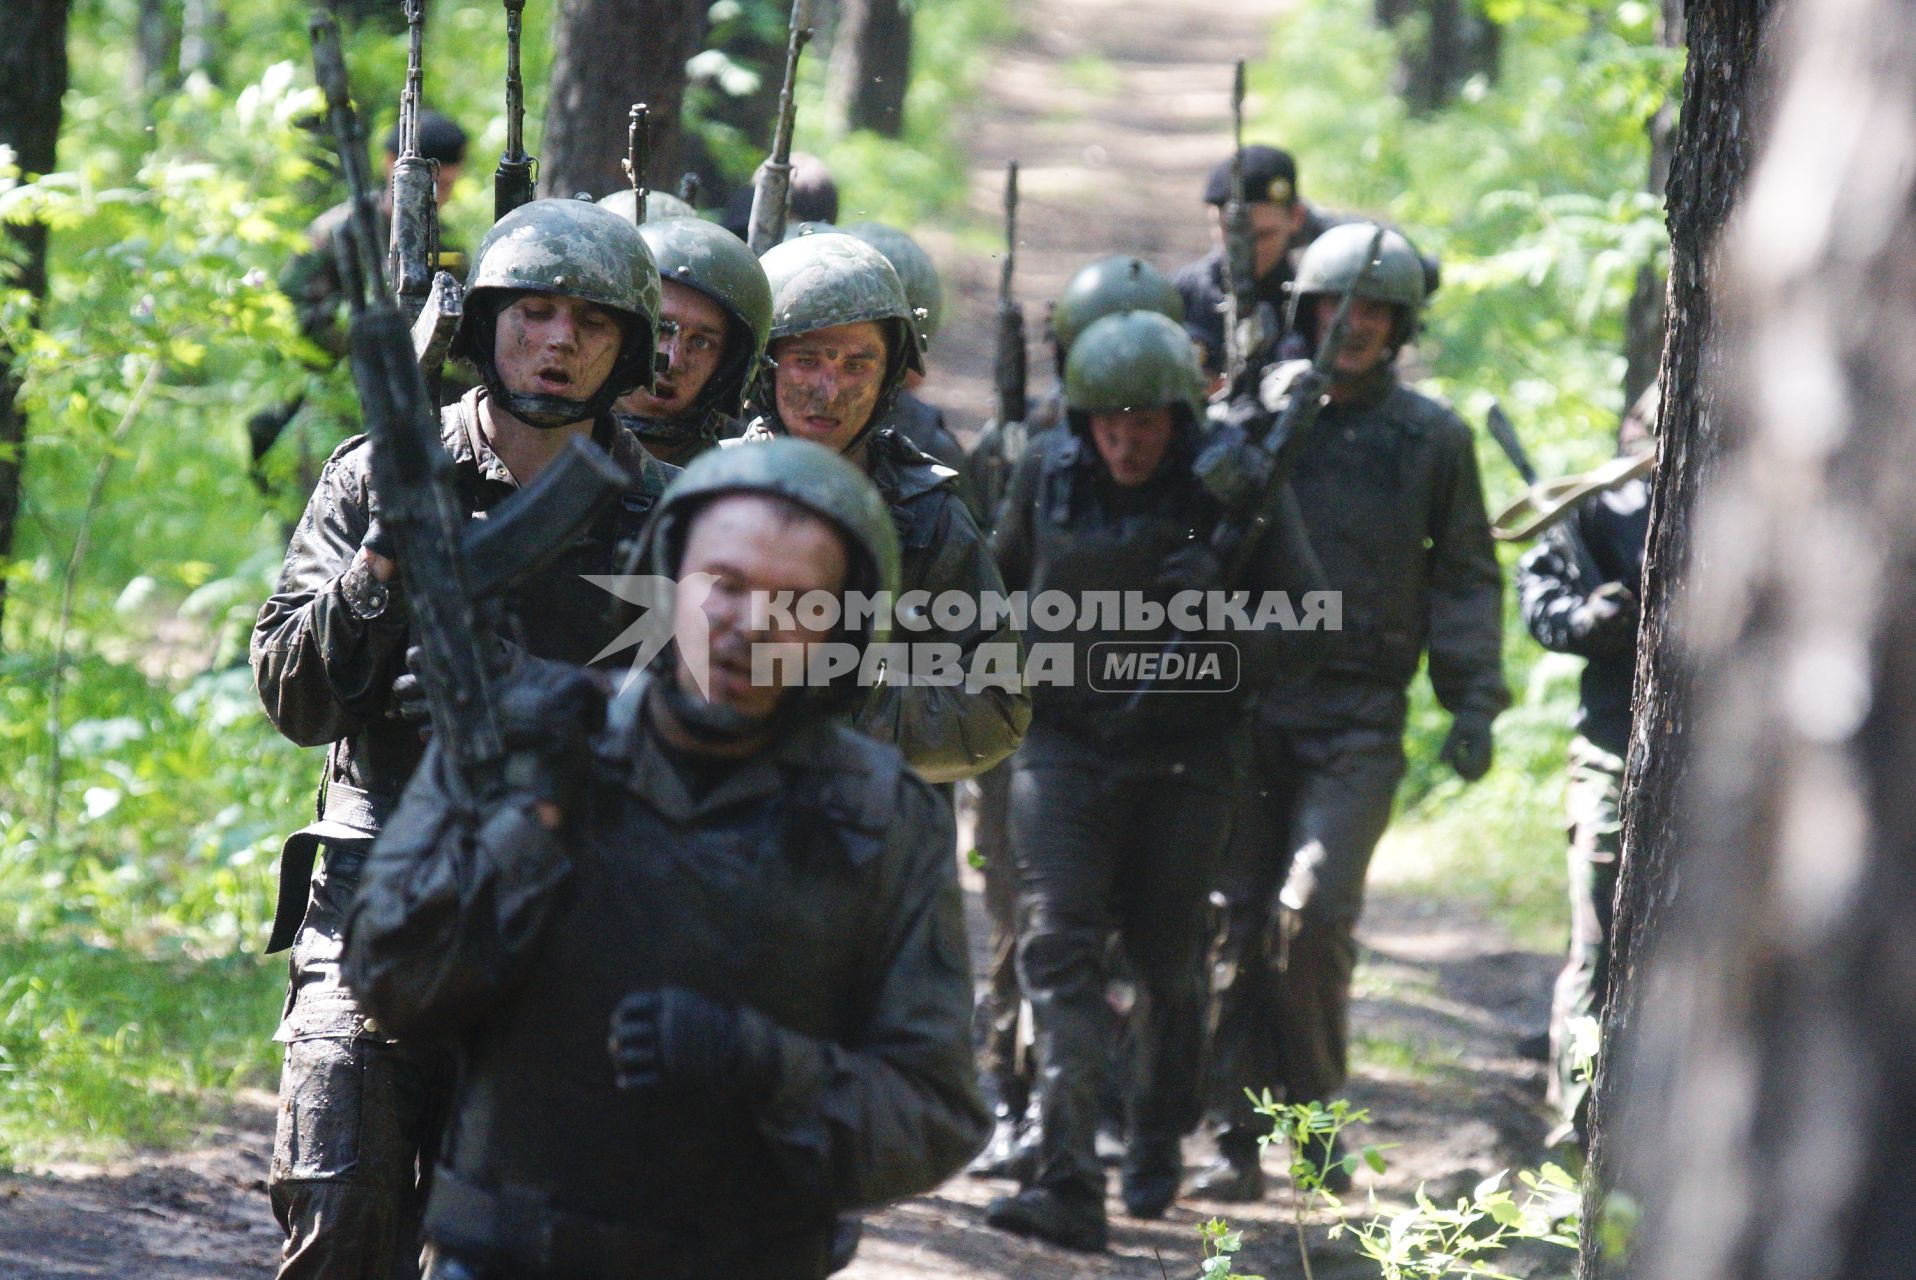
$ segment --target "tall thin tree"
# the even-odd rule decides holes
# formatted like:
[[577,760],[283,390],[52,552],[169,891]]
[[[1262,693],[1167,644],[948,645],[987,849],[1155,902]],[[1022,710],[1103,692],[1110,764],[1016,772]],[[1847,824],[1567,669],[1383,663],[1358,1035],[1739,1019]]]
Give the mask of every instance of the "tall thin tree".
[[[66,43],[69,0],[7,0],[5,21],[0,23],[0,147],[10,150],[20,171],[32,176],[54,168],[64,92],[68,82]],[[19,383],[15,352],[0,341],[0,562],[11,555],[19,510],[27,419],[18,401]],[[12,241],[10,257],[17,262],[6,283],[24,290],[36,303],[45,297],[46,285],[47,228],[31,222],[0,229]],[[4,612],[6,577],[0,575],[0,617]]]

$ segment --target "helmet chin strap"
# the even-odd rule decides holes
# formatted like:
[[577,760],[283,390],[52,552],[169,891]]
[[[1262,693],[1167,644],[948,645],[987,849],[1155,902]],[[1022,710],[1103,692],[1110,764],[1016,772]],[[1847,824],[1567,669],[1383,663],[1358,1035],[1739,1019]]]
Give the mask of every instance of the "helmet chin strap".
[[515,417],[531,426],[541,429],[554,429],[597,417],[590,401],[554,396],[523,394],[510,391],[495,377],[487,377],[485,381],[489,393],[498,404]]

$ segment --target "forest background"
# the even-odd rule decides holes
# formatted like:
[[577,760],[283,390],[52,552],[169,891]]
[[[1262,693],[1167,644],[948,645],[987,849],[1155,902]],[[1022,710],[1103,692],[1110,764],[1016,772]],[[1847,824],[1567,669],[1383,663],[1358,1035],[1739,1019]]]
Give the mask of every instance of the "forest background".
[[[47,298],[37,310],[19,289],[0,291],[0,345],[14,352],[27,431],[0,641],[0,1167],[187,1139],[238,1087],[273,1083],[282,960],[261,957],[279,842],[309,813],[320,760],[280,739],[258,710],[245,641],[319,461],[354,428],[350,379],[303,341],[275,281],[314,215],[340,198],[325,140],[315,134],[303,6],[293,0],[80,0],[70,12],[69,73],[55,171],[28,180],[0,169],[0,220],[50,227]],[[1519,423],[1545,476],[1580,470],[1608,457],[1616,420],[1645,363],[1628,359],[1631,313],[1658,296],[1667,247],[1650,130],[1682,75],[1654,4],[1534,0],[1368,4],[1361,0],[1301,0],[1252,56],[1250,140],[1276,141],[1299,154],[1310,199],[1390,218],[1443,260],[1444,278],[1417,353],[1422,371],[1475,424],[1495,400]],[[1542,655],[1524,634],[1510,606],[1506,654],[1516,707],[1498,723],[1499,764],[1486,782],[1464,790],[1434,760],[1446,719],[1420,690],[1398,831],[1433,891],[1485,899],[1525,944],[1551,950],[1562,943],[1561,764],[1575,697],[1576,662]],[[827,158],[845,194],[845,215],[938,229],[957,252],[991,253],[997,232],[967,175],[964,104],[990,51],[1021,32],[1016,0],[916,0],[910,81],[895,137],[832,126],[826,55],[807,60],[797,141]],[[764,93],[774,89],[787,12],[772,0],[716,0],[689,64],[681,155],[716,204],[764,154]],[[446,216],[450,243],[475,245],[490,218],[490,169],[503,141],[504,15],[497,4],[435,0],[428,10],[427,102],[465,124],[474,145]],[[404,67],[404,30],[384,11],[348,25],[348,59],[377,139],[393,118]],[[1434,19],[1460,12],[1493,32],[1488,60],[1430,82]],[[527,18],[528,150],[539,154],[555,14],[535,0]],[[298,399],[304,406],[258,472],[250,465],[247,418]],[[140,33],[156,12],[193,40],[189,73],[165,39],[158,73]],[[1493,507],[1519,483],[1486,437],[1478,452]],[[1103,70],[1089,59],[1071,72],[1094,82]]]

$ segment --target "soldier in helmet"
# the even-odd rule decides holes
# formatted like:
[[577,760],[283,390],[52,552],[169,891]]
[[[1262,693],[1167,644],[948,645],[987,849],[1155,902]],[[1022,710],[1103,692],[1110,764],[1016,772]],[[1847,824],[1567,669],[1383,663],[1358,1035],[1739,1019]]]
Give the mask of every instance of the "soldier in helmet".
[[[916,321],[921,347],[928,355],[942,322],[943,290],[934,262],[911,236],[885,224],[867,221],[846,226],[843,231],[865,241],[884,255],[897,272]],[[923,371],[909,370],[886,423],[929,456],[958,473],[962,494],[975,517],[983,518],[979,504],[972,497],[966,477],[965,451],[945,423],[944,413],[915,394],[926,378]]]
[[[1291,479],[1330,586],[1341,593],[1344,642],[1313,680],[1267,691],[1259,700],[1253,785],[1242,805],[1222,888],[1229,905],[1224,971],[1236,978],[1222,993],[1216,1047],[1220,1161],[1193,1188],[1217,1199],[1255,1199],[1264,1191],[1255,1136],[1264,1129],[1243,1100],[1243,1087],[1281,1087],[1291,1102],[1330,1099],[1346,1079],[1349,993],[1366,872],[1404,768],[1403,735],[1409,684],[1426,654],[1434,694],[1453,719],[1441,756],[1466,782],[1480,778],[1492,764],[1492,719],[1509,704],[1501,667],[1501,579],[1486,515],[1470,431],[1450,409],[1398,381],[1394,357],[1415,332],[1425,293],[1425,266],[1404,236],[1385,232],[1379,265],[1352,301],[1347,339],[1335,364],[1329,399]],[[1366,260],[1375,226],[1352,223],[1327,230],[1304,252],[1294,287],[1290,325],[1307,345],[1315,344]],[[1267,402],[1285,386],[1293,370],[1280,364],[1264,377]]]
[[426,1218],[430,1280],[568,1280],[725,1275],[801,1280],[825,1276],[834,1214],[930,1189],[965,1160],[987,1127],[965,1038],[971,1002],[949,809],[896,751],[844,726],[841,711],[860,691],[842,682],[793,687],[753,676],[757,646],[883,640],[869,613],[853,632],[756,607],[775,594],[894,590],[899,553],[888,507],[856,467],[811,442],[782,440],[703,454],[662,499],[641,552],[650,572],[678,579],[670,644],[611,701],[577,671],[543,669],[504,692],[500,713],[518,786],[479,813],[463,813],[446,788],[447,760],[433,749],[374,853],[348,926],[347,975],[374,1015],[403,1035],[456,1037],[461,1071]]
[[[1116,928],[1141,990],[1131,1021],[1137,1062],[1129,1088],[1122,1201],[1135,1217],[1162,1216],[1180,1188],[1179,1139],[1197,1121],[1205,905],[1224,846],[1248,748],[1250,691],[1282,676],[1296,678],[1316,662],[1329,637],[1324,632],[1210,622],[1203,594],[1245,587],[1261,617],[1266,592],[1301,601],[1323,583],[1294,505],[1285,494],[1238,582],[1225,582],[1224,511],[1191,471],[1202,418],[1202,378],[1194,349],[1180,324],[1152,311],[1123,311],[1098,320],[1074,339],[1064,375],[1068,428],[1041,436],[1015,473],[993,542],[1009,586],[1034,593],[1061,592],[1081,603],[1071,643],[1075,678],[1035,687],[1033,726],[1014,763],[1011,814],[1019,881],[1018,971],[1036,1023],[1040,1119],[1038,1165],[1020,1192],[991,1203],[990,1224],[1090,1252],[1106,1245],[1104,1175],[1093,1146],[1106,1056],[1104,961],[1107,935]],[[1135,685],[1107,665],[1114,651],[1174,654],[1230,649],[1231,661],[1176,683]],[[1153,617],[1127,599],[1121,623],[1082,614],[1099,597],[1128,596],[1165,607],[1184,596],[1200,601],[1194,619],[1163,607]]]
[[1003,424],[994,420],[986,424],[967,455],[966,468],[989,528],[995,521],[1011,475],[1033,437],[1064,420],[1063,380],[1069,351],[1077,336],[1103,316],[1126,310],[1154,311],[1182,323],[1187,319],[1184,304],[1172,282],[1148,262],[1134,256],[1114,255],[1089,263],[1072,276],[1049,316],[1057,384],[1031,408],[1025,421]]
[[[1009,760],[977,777],[978,801],[975,817],[975,844],[984,862],[985,900],[991,927],[987,953],[987,986],[980,1012],[985,1024],[981,1067],[989,1084],[997,1121],[992,1140],[971,1169],[980,1176],[1008,1176],[1030,1153],[1030,1069],[1018,1042],[1021,998],[1015,970],[1016,908],[1016,862],[1011,850],[1008,810],[1012,769]],[[1053,310],[1051,326],[1058,383],[1021,423],[988,422],[966,459],[966,468],[988,531],[995,524],[1013,469],[1039,436],[1063,419],[1063,380],[1068,352],[1076,337],[1105,315],[1131,310],[1153,311],[1181,323],[1183,304],[1167,279],[1151,265],[1136,257],[1112,256],[1092,262],[1073,275]]]
[[[902,581],[904,592],[963,593],[978,602],[1003,593],[1003,585],[979,528],[957,493],[955,473],[932,460],[883,423],[908,371],[923,368],[918,334],[898,275],[879,251],[850,235],[826,231],[773,246],[761,260],[772,286],[773,307],[769,366],[752,398],[763,414],[746,433],[748,442],[791,434],[839,452],[871,477],[893,512],[902,548]],[[1023,734],[1031,705],[1019,682],[977,684],[969,678],[956,685],[888,684],[857,709],[856,725],[879,740],[898,745],[914,768],[931,781],[954,781],[977,773],[1009,755]],[[977,657],[1016,652],[1018,634],[1001,618],[987,629],[982,609],[968,627],[945,626],[932,611],[902,637],[915,643],[955,645],[968,678]]]
[[660,460],[680,467],[738,431],[729,429],[740,411],[746,390],[761,370],[771,317],[770,287],[755,255],[729,231],[694,217],[675,217],[644,223],[639,229],[657,264],[663,285],[659,351],[665,361],[653,386],[635,390],[614,404],[616,416]]
[[[291,541],[277,588],[261,610],[251,641],[257,686],[270,719],[294,743],[328,747],[319,820],[287,840],[270,951],[292,947],[292,985],[277,1036],[286,1046],[270,1191],[275,1214],[286,1233],[281,1277],[400,1276],[416,1274],[422,1189],[416,1171],[430,1155],[449,1079],[445,1057],[428,1044],[398,1040],[370,1018],[340,979],[341,929],[370,846],[422,754],[415,689],[405,666],[411,631],[394,555],[380,524],[378,496],[370,489],[369,445],[363,436],[349,440],[330,458]],[[658,274],[633,223],[581,201],[540,200],[515,210],[491,229],[474,259],[456,351],[477,367],[482,384],[442,412],[442,437],[470,512],[490,511],[533,480],[573,436],[590,436],[627,470],[631,480],[620,501],[542,571],[509,589],[502,614],[506,638],[537,657],[585,663],[614,636],[613,598],[581,577],[615,572],[669,476],[608,413],[615,397],[650,380],[659,306]]]
[[[648,189],[646,195],[646,223],[670,219],[699,217],[697,209],[679,196],[662,190]],[[628,187],[613,192],[599,199],[598,203],[627,218],[635,220],[637,202],[635,193]]]

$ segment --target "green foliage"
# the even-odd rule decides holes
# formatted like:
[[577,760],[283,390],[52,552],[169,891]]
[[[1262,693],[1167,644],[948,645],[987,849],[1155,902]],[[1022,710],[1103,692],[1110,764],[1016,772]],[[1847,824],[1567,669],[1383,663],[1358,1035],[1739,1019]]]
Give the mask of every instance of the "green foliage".
[[1264,1280],[1261,1276],[1240,1273],[1235,1270],[1235,1257],[1243,1248],[1242,1232],[1231,1229],[1224,1219],[1212,1219],[1199,1225],[1198,1230],[1203,1250],[1203,1259],[1199,1280]]
[[1420,1185],[1412,1206],[1353,1225],[1341,1223],[1331,1227],[1332,1238],[1349,1233],[1363,1255],[1377,1265],[1383,1280],[1433,1280],[1454,1275],[1516,1280],[1514,1276],[1494,1268],[1489,1259],[1507,1250],[1513,1241],[1529,1240],[1577,1250],[1578,1183],[1560,1167],[1547,1163],[1537,1172],[1520,1172],[1521,1199],[1506,1186],[1503,1172],[1479,1183],[1469,1197],[1460,1197],[1450,1208],[1435,1204]]

